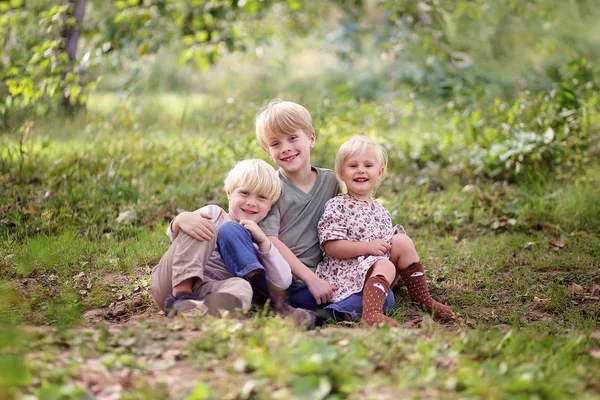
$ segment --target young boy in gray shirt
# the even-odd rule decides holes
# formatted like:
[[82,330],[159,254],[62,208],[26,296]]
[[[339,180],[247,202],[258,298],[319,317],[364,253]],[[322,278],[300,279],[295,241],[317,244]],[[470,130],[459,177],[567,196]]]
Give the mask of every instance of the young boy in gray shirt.
[[[313,310],[331,302],[335,288],[315,274],[315,269],[323,254],[319,244],[317,226],[327,201],[339,193],[339,188],[334,172],[326,169],[316,168],[311,165],[311,152],[315,145],[316,138],[310,114],[306,108],[296,103],[276,99],[258,113],[256,120],[256,136],[261,146],[280,168],[278,172],[284,185],[283,194],[259,226],[289,264],[296,283],[288,289],[290,306]],[[443,320],[452,319],[454,315],[452,308],[436,302],[430,297],[425,278],[424,269],[412,240],[406,235],[396,234],[392,239],[390,258],[397,270],[396,282],[401,278],[405,283],[412,301],[436,318]],[[337,311],[352,316],[356,312],[362,312],[360,294],[355,294],[356,298]],[[393,295],[390,290],[383,309],[389,310],[393,304]]]

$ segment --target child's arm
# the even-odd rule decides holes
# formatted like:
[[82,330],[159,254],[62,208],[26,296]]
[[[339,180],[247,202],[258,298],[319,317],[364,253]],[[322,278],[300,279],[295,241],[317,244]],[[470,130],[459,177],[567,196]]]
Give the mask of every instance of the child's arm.
[[290,286],[292,279],[292,275],[290,266],[256,223],[250,220],[241,220],[240,225],[250,232],[253,241],[258,247],[259,258],[262,264],[265,268],[267,280],[275,286],[282,290],[286,289]]
[[303,264],[285,244],[275,236],[268,236],[269,239],[277,249],[290,266],[292,274],[306,283],[306,285],[318,304],[329,303],[333,297],[333,291],[338,289],[336,287],[332,287],[328,282],[318,277],[313,271]]
[[346,240],[329,240],[321,244],[324,251],[331,257],[340,259],[355,258],[362,256],[373,255],[382,256],[390,251],[391,247],[385,240],[379,239],[368,242],[354,242]]
[[270,251],[271,247],[271,243],[267,237],[257,224],[253,221],[249,220],[240,220],[240,225],[250,232],[252,237],[252,241],[258,245],[260,253],[266,253]]
[[167,231],[168,236],[173,240],[181,230],[182,231],[198,241],[205,241],[210,240],[214,237],[215,231],[212,221],[212,215],[208,212],[208,206],[192,212],[182,212],[173,219]]

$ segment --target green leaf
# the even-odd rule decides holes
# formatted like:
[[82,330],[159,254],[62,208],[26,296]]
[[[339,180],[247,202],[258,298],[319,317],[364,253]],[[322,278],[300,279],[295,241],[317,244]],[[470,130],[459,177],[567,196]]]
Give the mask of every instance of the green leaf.
[[188,398],[188,400],[205,400],[209,398],[210,396],[210,388],[207,384],[203,382],[199,382],[194,388],[190,394]]

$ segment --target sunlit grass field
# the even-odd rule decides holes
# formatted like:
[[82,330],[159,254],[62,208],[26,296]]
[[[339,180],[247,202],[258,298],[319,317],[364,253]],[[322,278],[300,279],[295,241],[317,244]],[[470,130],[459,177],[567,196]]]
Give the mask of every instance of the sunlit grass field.
[[[390,170],[376,195],[414,240],[427,269],[433,296],[454,306],[470,324],[445,327],[427,319],[422,330],[372,329],[333,324],[311,333],[298,332],[278,318],[265,317],[261,309],[249,317],[167,322],[153,305],[148,294],[149,272],[169,245],[163,229],[177,213],[211,203],[227,206],[222,184],[225,173],[239,159],[253,157],[268,158],[255,141],[253,131],[254,116],[262,104],[233,102],[208,96],[167,94],[125,99],[114,93],[99,93],[91,99],[88,112],[73,119],[51,118],[32,122],[29,130],[1,137],[0,316],[3,326],[0,386],[13,393],[86,398],[80,388],[102,396],[114,389],[123,398],[313,398],[483,397],[488,398],[595,398],[599,397],[600,262],[600,186],[597,160],[593,158],[568,175],[525,175],[510,183],[469,177],[446,166],[423,143],[452,141],[455,127],[436,106],[425,107],[409,102],[337,104],[305,104],[313,113],[318,142],[312,158],[315,165],[332,168],[337,146],[350,136],[361,132],[383,143],[390,154]],[[400,321],[419,312],[410,302],[404,288],[399,288],[393,316]],[[170,383],[163,379],[171,368],[182,373]],[[410,151],[422,154],[411,159]]]

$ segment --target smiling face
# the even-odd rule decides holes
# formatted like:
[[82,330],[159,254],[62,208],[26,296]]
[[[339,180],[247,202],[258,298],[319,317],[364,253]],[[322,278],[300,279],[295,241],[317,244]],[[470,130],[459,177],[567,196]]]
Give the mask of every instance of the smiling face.
[[244,188],[240,187],[234,190],[230,193],[227,193],[227,197],[229,202],[229,215],[232,220],[238,222],[241,220],[250,220],[256,223],[258,223],[264,219],[271,208],[272,203],[268,195],[262,193],[252,192]]
[[270,137],[267,141],[268,146],[267,150],[271,159],[288,174],[294,174],[305,169],[309,170],[311,165],[310,158],[310,153],[315,144],[315,136],[312,131],[308,136],[302,129],[298,129],[295,133],[288,135],[282,135],[278,137]]
[[382,164],[377,149],[373,146],[368,146],[362,154],[353,155],[344,161],[341,168],[338,172],[339,179],[346,185],[349,194],[363,200],[369,200],[372,196],[372,191],[379,183],[383,175],[385,168]]

